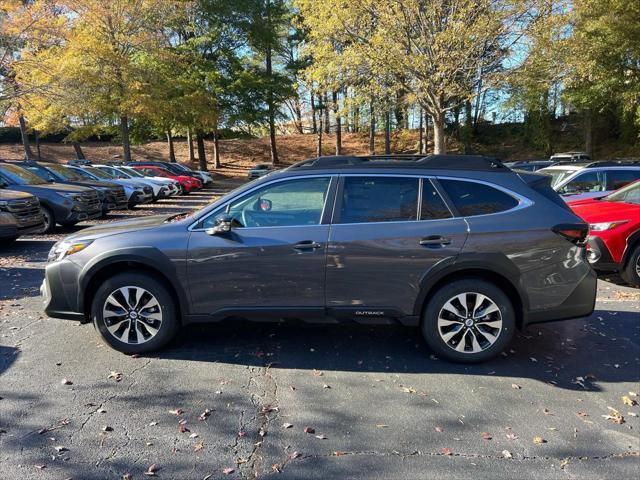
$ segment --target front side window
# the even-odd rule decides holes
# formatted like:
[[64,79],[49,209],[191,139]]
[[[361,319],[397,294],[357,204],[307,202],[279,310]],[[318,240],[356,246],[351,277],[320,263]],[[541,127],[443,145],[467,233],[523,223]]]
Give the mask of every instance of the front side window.
[[517,199],[506,193],[488,185],[469,181],[447,180],[438,180],[462,217],[497,213],[515,208],[519,203]]
[[623,187],[628,184],[636,180],[640,179],[640,168],[634,170],[612,170],[607,172],[606,177],[607,178],[606,185],[607,183],[606,190],[616,190]]
[[[294,179],[267,185],[237,199],[230,203],[226,212],[232,217],[237,227],[271,227],[317,225],[320,223],[331,177],[319,177],[317,178],[308,178]],[[205,229],[213,226],[216,215],[212,215],[205,220],[203,225]]]
[[340,223],[358,223],[404,221],[417,220],[419,179],[411,177],[394,177],[372,176],[370,177],[345,177],[340,216]]
[[592,171],[590,172],[585,172],[578,175],[574,178],[558,189],[558,193],[565,194],[573,194],[589,192],[597,192],[604,191],[603,173]]

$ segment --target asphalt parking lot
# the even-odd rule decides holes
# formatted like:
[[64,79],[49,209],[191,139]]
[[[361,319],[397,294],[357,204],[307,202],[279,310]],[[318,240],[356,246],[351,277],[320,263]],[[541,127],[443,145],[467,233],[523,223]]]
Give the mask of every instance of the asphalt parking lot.
[[[617,279],[600,280],[597,310],[588,318],[535,326],[520,334],[510,350],[494,361],[475,366],[461,366],[440,361],[427,350],[417,330],[398,327],[332,326],[232,323],[188,327],[168,349],[150,356],[126,356],[105,347],[91,326],[44,317],[38,292],[49,248],[69,231],[56,230],[53,235],[25,238],[0,250],[0,479],[109,479],[158,477],[164,479],[276,478],[308,479],[395,478],[636,478],[640,470],[640,384],[640,291],[625,287]],[[223,192],[226,188],[210,190],[115,215],[112,219],[197,208]]]

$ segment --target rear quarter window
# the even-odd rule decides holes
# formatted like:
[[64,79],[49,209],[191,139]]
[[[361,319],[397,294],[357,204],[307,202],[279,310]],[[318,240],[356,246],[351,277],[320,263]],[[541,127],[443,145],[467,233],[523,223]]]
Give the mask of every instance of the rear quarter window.
[[458,180],[439,180],[442,187],[458,211],[461,216],[471,216],[497,213],[509,210],[516,207],[519,203],[517,199],[506,193],[488,185],[474,182]]

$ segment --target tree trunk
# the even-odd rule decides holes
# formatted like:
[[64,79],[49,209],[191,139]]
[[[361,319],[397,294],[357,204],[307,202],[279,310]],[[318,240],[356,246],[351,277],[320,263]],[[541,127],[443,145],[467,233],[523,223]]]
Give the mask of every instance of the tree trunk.
[[369,154],[374,156],[375,152],[375,137],[376,123],[375,110],[373,100],[370,103],[370,117],[369,140]]
[[120,120],[121,126],[122,141],[123,151],[123,162],[127,163],[131,162],[131,152],[129,131],[128,116],[121,116]]
[[333,91],[332,95],[333,105],[333,110],[335,118],[336,125],[335,144],[335,151],[336,155],[342,155],[342,142],[341,119],[338,113],[338,96],[336,91]]
[[317,131],[317,149],[316,156],[321,158],[322,154],[322,148],[323,126],[323,120],[321,115],[319,115],[318,118],[319,123]]
[[593,147],[593,137],[592,116],[592,112],[590,108],[586,108],[584,111],[584,122],[585,144],[585,151],[592,159]]
[[[270,150],[271,164],[276,167],[279,163],[279,161],[276,143],[275,116],[275,108],[272,88],[270,84],[267,93],[268,116],[269,126]],[[266,47],[265,65],[267,77],[270,83],[273,79],[272,70],[272,46],[269,40]],[[271,0],[267,0],[266,5],[267,28],[271,29],[272,25],[271,16]]]
[[445,115],[443,110],[432,115],[433,124],[434,140],[434,154],[446,154],[445,124]]
[[385,154],[390,154],[391,152],[390,136],[391,130],[391,115],[388,110],[384,115],[384,148]]
[[213,131],[214,136],[213,143],[214,165],[214,169],[218,169],[221,167],[219,147],[219,134],[217,122],[214,126],[214,133]]
[[425,124],[424,129],[425,133],[424,140],[424,153],[428,155],[428,147],[430,139],[430,123],[429,119],[430,117],[425,110],[424,114],[424,118]]
[[313,134],[317,134],[317,130],[316,111],[315,97],[312,91],[310,94],[311,111],[312,119],[312,130]]
[[38,131],[34,129],[34,136],[36,148],[36,157],[38,161],[41,161],[41,155],[40,140],[40,136]]
[[299,134],[303,134],[304,132],[302,117],[300,102],[300,98],[297,94],[294,100],[294,106],[295,122],[297,131]]
[[199,169],[204,171],[208,171],[206,155],[204,138],[202,132],[196,130],[196,140],[198,155],[199,165]]
[[82,160],[86,159],[85,155],[79,142],[73,140],[72,144],[74,151],[76,155],[76,159]]
[[21,113],[19,116],[19,124],[25,159],[28,160],[32,159],[33,155],[30,144],[24,116]]
[[195,162],[195,154],[194,150],[192,130],[190,126],[187,130],[188,155],[188,159],[189,163],[191,163]]
[[359,129],[360,115],[360,110],[359,106],[355,105],[353,109],[353,113],[352,130],[353,133],[358,133]]
[[171,128],[168,128],[166,132],[168,145],[169,153],[169,161],[173,163],[176,163],[176,159],[174,145],[173,137],[172,135]]
[[328,105],[328,94],[326,91],[323,96],[324,112],[324,132],[327,134],[331,133],[330,132],[330,119]]
[[418,154],[422,154],[424,150],[424,139],[423,118],[423,110],[421,106],[419,109],[419,133],[418,150]]

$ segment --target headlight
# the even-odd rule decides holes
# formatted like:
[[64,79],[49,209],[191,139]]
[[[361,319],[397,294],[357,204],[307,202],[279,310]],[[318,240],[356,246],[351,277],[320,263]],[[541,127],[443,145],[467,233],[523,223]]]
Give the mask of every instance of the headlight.
[[59,261],[68,256],[81,251],[88,247],[94,240],[87,240],[85,241],[80,241],[76,242],[70,241],[62,241],[55,244],[51,249],[48,255],[48,261],[50,262]]
[[8,203],[7,201],[0,201],[0,210],[5,209],[3,208],[7,207]]
[[628,220],[620,220],[618,221],[606,222],[590,224],[589,227],[591,231],[598,232],[610,230],[628,222]]
[[79,202],[82,201],[82,197],[80,194],[72,193],[62,193],[60,194],[66,198]]

